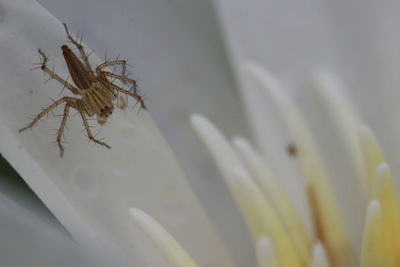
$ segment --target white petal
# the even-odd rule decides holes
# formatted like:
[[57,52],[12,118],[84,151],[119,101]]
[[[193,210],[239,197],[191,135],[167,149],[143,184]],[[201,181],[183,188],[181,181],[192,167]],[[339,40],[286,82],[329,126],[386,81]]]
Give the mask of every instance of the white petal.
[[62,25],[37,3],[30,1],[7,1],[1,1],[2,29],[0,36],[2,50],[1,61],[8,63],[0,65],[0,77],[3,88],[0,92],[0,151],[14,167],[46,205],[81,244],[113,255],[116,261],[134,263],[141,257],[133,254],[135,246],[140,246],[140,240],[134,240],[127,234],[135,231],[126,210],[133,206],[147,209],[172,233],[179,233],[178,238],[184,245],[191,244],[194,238],[202,249],[201,256],[205,261],[217,264],[229,264],[229,259],[200,208],[168,146],[146,111],[134,112],[116,112],[110,120],[109,127],[104,127],[101,136],[107,136],[107,142],[112,146],[111,150],[88,144],[85,134],[80,134],[81,124],[78,117],[73,117],[66,123],[70,126],[65,138],[69,141],[63,158],[59,157],[57,148],[53,146],[54,136],[51,129],[58,127],[59,119],[50,116],[31,131],[18,132],[28,121],[27,117],[38,112],[41,106],[49,105],[48,97],[56,98],[62,87],[53,80],[42,86],[43,76],[40,70],[30,71],[33,63],[38,62],[37,49],[40,48],[50,55],[50,63],[56,63],[55,70],[63,77],[66,73],[66,67],[60,56],[59,48],[65,39]]
[[0,227],[1,245],[0,254],[1,264],[5,266],[32,266],[33,263],[37,266],[50,267],[56,266],[65,267],[74,266],[103,267],[110,266],[111,262],[105,257],[99,254],[92,254],[77,243],[72,238],[38,199],[20,179],[2,157],[0,160]]
[[[239,220],[235,209],[220,179],[205,179],[205,177],[218,177],[218,173],[190,126],[189,117],[193,112],[199,112],[214,120],[226,134],[244,134],[248,132],[237,90],[230,68],[215,15],[213,1],[179,0],[168,1],[160,0],[151,1],[145,0],[117,0],[113,1],[103,0],[39,0],[39,2],[61,21],[69,24],[72,32],[83,34],[83,41],[102,59],[106,50],[109,57],[120,56],[127,59],[131,65],[132,77],[138,79],[138,84],[145,96],[149,111],[182,167],[205,209],[210,216],[235,256],[240,260],[250,257],[250,249],[234,240],[243,240],[244,232],[233,239],[225,225],[228,219],[233,230],[240,233],[243,225]],[[59,46],[54,47],[58,53]]]

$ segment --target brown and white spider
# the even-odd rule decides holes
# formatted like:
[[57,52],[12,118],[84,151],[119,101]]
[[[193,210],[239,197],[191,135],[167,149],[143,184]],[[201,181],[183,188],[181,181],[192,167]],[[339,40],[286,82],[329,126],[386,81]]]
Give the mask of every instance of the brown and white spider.
[[[19,130],[21,132],[32,127],[44,116],[61,104],[65,103],[63,116],[60,127],[57,132],[57,136],[56,140],[60,150],[60,154],[62,157],[64,149],[61,143],[64,129],[70,108],[77,110],[81,117],[89,139],[94,142],[103,146],[110,148],[107,144],[99,140],[95,139],[90,129],[86,116],[96,116],[97,120],[99,124],[104,124],[112,113],[114,108],[113,101],[117,98],[117,94],[121,93],[134,98],[139,102],[142,108],[146,109],[142,97],[136,92],[136,81],[125,76],[126,60],[106,61],[98,66],[93,70],[88,60],[88,57],[82,45],[70,35],[66,24],[63,24],[68,38],[71,43],[77,47],[81,56],[80,60],[66,44],[61,46],[62,52],[70,74],[75,86],[69,83],[47,67],[48,58],[40,49],[38,50],[41,59],[40,68],[52,78],[58,81],[74,94],[81,97],[73,97],[65,96],[55,101],[41,112],[25,127]],[[115,74],[104,70],[106,67],[122,65],[122,75]],[[119,80],[132,85],[133,92],[122,88],[118,86],[112,81]]]

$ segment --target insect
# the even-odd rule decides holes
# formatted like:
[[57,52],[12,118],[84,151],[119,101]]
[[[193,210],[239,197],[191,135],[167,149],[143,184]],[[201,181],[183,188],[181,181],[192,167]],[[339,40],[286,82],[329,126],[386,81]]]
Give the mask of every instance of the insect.
[[[48,58],[40,49],[38,51],[40,59],[40,68],[52,78],[56,80],[78,97],[73,97],[65,96],[55,101],[41,112],[25,127],[19,130],[19,133],[32,127],[44,116],[59,105],[64,104],[64,110],[60,127],[57,132],[56,141],[60,150],[60,156],[63,156],[64,149],[61,143],[66,122],[71,108],[76,110],[80,115],[88,138],[92,141],[107,148],[111,148],[110,146],[94,137],[89,126],[87,117],[95,116],[100,125],[105,123],[114,110],[114,100],[116,100],[119,93],[132,97],[140,104],[141,108],[147,109],[142,98],[137,92],[136,81],[125,76],[125,72],[127,63],[125,60],[106,61],[93,69],[90,64],[84,48],[78,40],[73,38],[70,34],[66,24],[63,24],[65,29],[68,40],[77,48],[82,58],[78,58],[70,48],[66,45],[60,46],[71,77],[75,86],[63,79],[47,66]],[[104,70],[112,66],[122,66],[122,75]],[[132,86],[130,90],[126,90],[115,84],[115,79]]]

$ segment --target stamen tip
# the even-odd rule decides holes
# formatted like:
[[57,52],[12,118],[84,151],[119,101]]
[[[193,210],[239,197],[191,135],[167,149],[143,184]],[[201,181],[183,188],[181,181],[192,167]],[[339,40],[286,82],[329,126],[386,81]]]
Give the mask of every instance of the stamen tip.
[[138,219],[143,217],[145,213],[141,210],[137,208],[131,208],[130,210],[129,208],[129,213],[133,218]]
[[[373,215],[371,214],[376,214],[376,213],[381,211],[381,205],[379,200],[375,199],[369,202],[367,210],[367,218],[371,217]],[[368,219],[367,220],[368,222]]]
[[386,163],[382,163],[377,167],[376,172],[376,176],[377,178],[381,177],[386,173],[391,170],[390,169],[390,168],[388,164]]

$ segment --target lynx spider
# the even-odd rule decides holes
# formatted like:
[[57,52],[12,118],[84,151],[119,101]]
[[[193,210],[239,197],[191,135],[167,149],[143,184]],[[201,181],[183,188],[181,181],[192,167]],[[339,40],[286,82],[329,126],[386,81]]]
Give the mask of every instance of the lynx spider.
[[[55,101],[41,112],[25,127],[18,131],[21,132],[33,127],[40,119],[61,104],[65,103],[61,124],[57,132],[56,140],[60,150],[60,156],[63,156],[64,149],[61,143],[66,122],[69,114],[70,108],[77,110],[81,117],[88,137],[93,142],[111,149],[110,146],[94,137],[88,123],[87,116],[91,117],[95,115],[99,124],[104,124],[112,113],[114,108],[113,102],[117,97],[118,93],[135,98],[142,108],[146,109],[142,98],[137,92],[136,85],[136,81],[125,76],[125,72],[127,63],[123,60],[107,61],[99,65],[93,70],[89,62],[88,57],[81,43],[74,39],[70,34],[66,24],[63,24],[65,29],[68,40],[78,49],[81,56],[80,60],[66,44],[61,46],[62,52],[70,74],[75,86],[69,83],[53,71],[47,67],[48,58],[39,48],[38,52],[41,60],[40,64],[40,68],[52,78],[56,80],[73,93],[81,98],[65,96]],[[111,72],[105,71],[104,69],[113,66],[122,66],[122,76]],[[123,89],[114,83],[115,80],[119,80],[125,83],[131,84],[133,91]],[[110,78],[115,79],[110,82]]]

